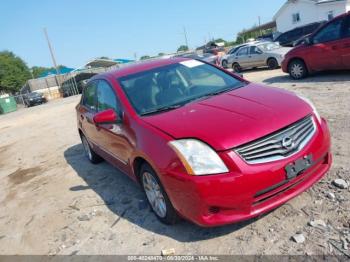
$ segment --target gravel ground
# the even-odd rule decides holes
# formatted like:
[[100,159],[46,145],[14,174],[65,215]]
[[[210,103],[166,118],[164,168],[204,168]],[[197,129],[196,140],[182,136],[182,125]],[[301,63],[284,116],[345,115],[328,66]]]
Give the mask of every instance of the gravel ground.
[[350,242],[350,190],[338,188],[332,184],[333,180],[341,178],[350,183],[350,169],[349,165],[350,149],[349,143],[350,139],[350,72],[326,73],[297,82],[291,80],[279,70],[245,71],[244,76],[249,80],[290,90],[310,98],[315,104],[321,115],[328,119],[332,135],[334,162],[333,167],[325,178],[306,192],[265,216],[239,224],[216,228],[201,228],[185,221],[175,226],[166,226],[160,223],[150,211],[143,194],[138,186],[107,163],[94,166],[85,159],[76,128],[75,109],[79,96],[53,101],[45,105],[20,110],[0,117],[0,254],[149,254],[160,255],[162,249],[174,248],[177,254],[336,254],[349,253],[347,246]]

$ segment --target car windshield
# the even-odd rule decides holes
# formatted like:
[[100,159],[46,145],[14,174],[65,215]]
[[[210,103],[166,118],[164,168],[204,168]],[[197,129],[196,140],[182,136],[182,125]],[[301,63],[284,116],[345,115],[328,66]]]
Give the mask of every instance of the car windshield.
[[136,111],[140,115],[146,115],[155,114],[180,107],[191,102],[200,100],[244,86],[246,83],[212,66],[196,60],[188,60],[182,62],[165,66],[135,74],[126,76],[118,79],[122,88]]
[[271,51],[277,49],[281,48],[280,47],[280,45],[275,43],[269,42],[267,43],[265,43],[257,45],[259,48],[265,52]]

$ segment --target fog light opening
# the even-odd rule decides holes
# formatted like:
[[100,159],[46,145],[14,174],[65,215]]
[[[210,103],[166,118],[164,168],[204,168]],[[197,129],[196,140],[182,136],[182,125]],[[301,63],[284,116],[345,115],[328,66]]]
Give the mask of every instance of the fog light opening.
[[208,210],[210,214],[216,214],[220,212],[220,208],[215,206],[210,206]]

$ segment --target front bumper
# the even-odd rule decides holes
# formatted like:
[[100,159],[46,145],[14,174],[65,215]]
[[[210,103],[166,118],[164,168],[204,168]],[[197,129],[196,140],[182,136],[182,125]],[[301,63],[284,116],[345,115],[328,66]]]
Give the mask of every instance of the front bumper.
[[282,62],[281,64],[281,68],[284,73],[288,73],[288,64],[289,60],[285,58]]
[[[321,124],[317,123],[317,130],[314,136],[308,144],[300,151],[292,156],[285,159],[269,163],[249,165],[239,156],[232,150],[221,152],[220,155],[228,167],[230,172],[225,174],[206,176],[194,176],[174,174],[169,174],[165,176],[163,182],[173,205],[180,215],[189,220],[201,226],[215,226],[228,224],[252,218],[267,212],[281,205],[306,190],[323,177],[330,168],[332,161],[332,156],[330,152],[330,134],[326,123],[323,119]],[[290,180],[286,180],[286,175],[285,166],[309,154],[313,154],[314,164],[301,174]]]

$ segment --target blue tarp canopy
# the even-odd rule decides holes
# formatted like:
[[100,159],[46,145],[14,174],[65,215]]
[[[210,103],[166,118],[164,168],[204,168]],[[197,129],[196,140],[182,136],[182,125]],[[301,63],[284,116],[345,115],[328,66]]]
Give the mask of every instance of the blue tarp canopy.
[[[57,75],[56,69],[52,69],[48,70],[42,73],[39,77],[46,77],[50,75]],[[70,72],[74,70],[74,68],[62,67],[60,67],[58,68],[59,74],[65,74]]]
[[134,62],[134,60],[126,59],[121,59],[117,58],[119,59],[114,59],[112,60],[118,63],[121,64],[132,62]]

